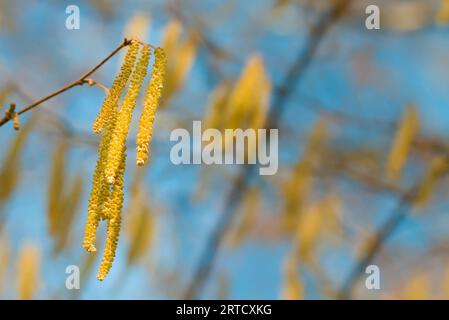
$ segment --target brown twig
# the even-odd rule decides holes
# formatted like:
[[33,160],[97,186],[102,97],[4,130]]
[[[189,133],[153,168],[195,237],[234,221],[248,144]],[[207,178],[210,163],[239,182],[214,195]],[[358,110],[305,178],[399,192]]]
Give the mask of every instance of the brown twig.
[[84,80],[84,83],[88,84],[90,86],[95,86],[95,85],[105,91],[106,94],[109,94],[110,91],[109,88],[108,88],[99,82],[91,78],[88,78]]
[[[18,116],[40,105],[46,101],[51,99],[77,86],[83,85],[83,84],[87,83],[88,78],[102,66],[110,59],[122,49],[130,44],[133,41],[125,38],[121,44],[115,49],[105,58],[99,63],[85,74],[75,81],[52,93],[29,105],[17,112]],[[12,118],[5,116],[0,121],[0,126],[2,126],[12,119]]]

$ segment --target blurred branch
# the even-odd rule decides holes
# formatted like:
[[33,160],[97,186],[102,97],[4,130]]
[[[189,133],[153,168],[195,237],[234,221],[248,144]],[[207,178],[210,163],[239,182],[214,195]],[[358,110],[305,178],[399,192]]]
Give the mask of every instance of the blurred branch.
[[[420,179],[417,184],[401,195],[398,203],[385,221],[374,235],[373,238],[368,239],[367,247],[368,249],[363,254],[351,270],[347,279],[343,284],[338,295],[338,299],[350,299],[356,284],[364,272],[366,267],[370,264],[378,253],[382,248],[384,244],[397,229],[403,221],[418,195],[418,191],[422,182]],[[442,175],[438,178],[441,179]]]
[[[322,40],[329,29],[342,17],[349,6],[352,0],[338,0],[335,4],[329,11],[322,15],[315,26],[310,30],[305,49],[301,51],[280,86],[275,88],[274,96],[267,122],[265,124],[265,128],[275,128],[285,108],[286,103],[291,95],[296,85],[300,82],[313,59]],[[225,202],[225,206],[219,218],[216,226],[207,242],[203,251],[201,252],[198,265],[194,271],[193,276],[184,295],[185,299],[193,299],[198,295],[209,275],[211,271],[221,243],[230,225],[240,201],[241,201],[249,185],[248,181],[251,177],[255,169],[255,165],[247,165],[242,168],[241,172],[237,177]]]
[[373,242],[369,244],[369,248],[363,255],[352,269],[347,279],[344,283],[338,295],[338,299],[349,299],[351,296],[355,285],[363,273],[367,265],[369,265],[376,255],[380,250],[385,242],[398,227],[406,216],[406,214],[412,201],[416,197],[417,187],[413,187],[401,196],[399,202],[386,220],[376,233],[373,241],[370,237],[369,241]]
[[[131,40],[125,38],[121,44],[115,49],[104,59],[98,64],[85,74],[77,80],[62,88],[27,106],[17,112],[19,116],[20,115],[40,105],[46,101],[51,99],[74,87],[82,85],[89,82],[89,77],[95,72],[104,64],[122,49],[130,44]],[[12,119],[6,115],[0,121],[0,126],[2,126]]]

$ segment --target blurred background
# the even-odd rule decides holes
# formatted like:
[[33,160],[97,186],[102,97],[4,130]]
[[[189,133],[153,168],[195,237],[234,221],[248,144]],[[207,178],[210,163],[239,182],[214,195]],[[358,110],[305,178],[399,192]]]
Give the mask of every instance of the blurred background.
[[[169,61],[162,105],[157,111],[149,165],[138,169],[135,165],[135,139],[138,117],[134,116],[129,137],[123,225],[116,258],[110,273],[102,283],[95,279],[105,240],[105,223],[100,223],[97,254],[89,254],[81,247],[91,182],[97,156],[98,138],[90,129],[106,93],[96,86],[79,86],[20,116],[20,131],[15,131],[10,122],[0,128],[0,297],[7,299],[163,299],[186,298],[220,299],[444,299],[449,298],[449,220],[447,213],[449,186],[449,87],[449,0],[253,0],[249,1],[183,0],[0,1],[0,100],[2,114],[13,101],[19,109],[81,77],[129,36],[166,49]],[[279,129],[279,172],[272,176],[259,176],[252,166],[222,165],[173,165],[170,160],[170,131],[178,127],[192,131],[192,121],[201,120],[213,127],[227,128],[226,110],[237,100],[248,107],[259,121],[236,120],[239,127],[270,127]],[[91,76],[109,88],[120,66],[124,50]],[[66,290],[66,266],[79,265],[81,277],[80,290]],[[372,3],[380,7],[380,30],[367,30],[365,8]],[[80,10],[80,30],[68,30],[65,26],[67,5],[76,4]],[[373,264],[380,268],[380,290],[367,290],[365,268]],[[266,77],[268,84],[256,81]]]

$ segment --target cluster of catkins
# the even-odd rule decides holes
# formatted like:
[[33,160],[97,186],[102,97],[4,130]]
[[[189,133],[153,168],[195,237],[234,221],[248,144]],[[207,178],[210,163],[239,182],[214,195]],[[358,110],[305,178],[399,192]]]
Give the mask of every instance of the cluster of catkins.
[[[103,280],[111,268],[114,258],[120,231],[123,196],[124,177],[126,158],[126,142],[133,111],[136,105],[137,98],[147,73],[152,47],[132,39],[120,70],[113,84],[93,125],[93,131],[101,134],[97,162],[93,178],[93,184],[88,207],[88,214],[83,245],[87,251],[92,252],[96,251],[95,244],[96,233],[100,220],[108,220],[107,237],[102,261],[97,276],[98,280]],[[153,52],[155,57],[150,80],[147,88],[137,136],[137,165],[142,166],[148,158],[149,146],[155,114],[163,85],[166,63],[164,50],[156,47]],[[129,85],[120,107],[118,102],[129,80]]]

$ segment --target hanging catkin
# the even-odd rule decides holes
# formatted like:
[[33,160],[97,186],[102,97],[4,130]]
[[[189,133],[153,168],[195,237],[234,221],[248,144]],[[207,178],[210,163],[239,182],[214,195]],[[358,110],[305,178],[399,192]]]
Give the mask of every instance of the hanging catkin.
[[150,80],[145,97],[143,110],[139,122],[139,130],[137,136],[137,148],[136,146],[137,155],[136,162],[138,166],[144,165],[148,158],[149,148],[149,144],[151,140],[155,115],[159,100],[162,91],[166,65],[166,56],[162,48],[156,48],[154,52],[155,56],[155,60]]
[[141,51],[141,55],[132,74],[129,87],[118,115],[116,125],[111,140],[106,163],[105,173],[107,182],[113,185],[116,175],[116,173],[120,164],[121,158],[121,154],[125,146],[133,111],[136,104],[137,97],[147,72],[147,70],[150,54],[150,46],[144,45]]
[[102,262],[97,277],[99,280],[103,280],[108,273],[114,260],[120,231],[121,219],[121,212],[123,204],[123,200],[124,194],[123,190],[124,184],[124,175],[126,163],[126,153],[124,149],[122,153],[122,158],[118,168],[116,178],[110,195],[103,209],[106,212],[103,214],[109,218],[108,222],[107,237]]
[[[100,281],[104,279],[111,269],[117,247],[121,224],[121,216],[124,194],[124,180],[126,156],[126,142],[133,111],[135,107],[138,95],[146,75],[152,47],[133,39],[120,71],[94,125],[94,131],[102,131],[98,153],[98,158],[93,177],[93,182],[88,207],[88,212],[83,243],[83,247],[90,252],[96,251],[95,243],[97,229],[101,219],[107,220],[108,224],[106,242],[102,261],[97,277]],[[161,91],[166,61],[165,55],[162,49],[158,48],[155,51],[155,63],[152,73],[152,79],[147,90],[147,95],[145,99],[144,113],[141,117],[141,124],[139,129],[138,146],[142,146],[138,149],[138,157],[147,159],[148,147],[151,136],[154,117]],[[128,88],[119,109],[119,102],[123,89],[126,85],[130,77]],[[137,56],[140,46],[142,46],[139,59]]]
[[103,128],[105,123],[113,109],[117,104],[129,78],[131,74],[137,55],[139,47],[139,43],[137,41],[133,41],[130,46],[126,55],[123,63],[119,73],[115,79],[109,92],[104,101],[101,109],[93,125],[93,131],[98,134]]
[[101,138],[100,143],[97,162],[93,178],[92,190],[90,196],[88,207],[88,216],[86,225],[83,246],[87,251],[92,252],[96,251],[95,244],[96,232],[101,216],[102,205],[106,199],[109,193],[109,185],[106,181],[104,175],[105,161],[106,163],[112,133],[114,129],[117,116],[117,107],[114,105]]

